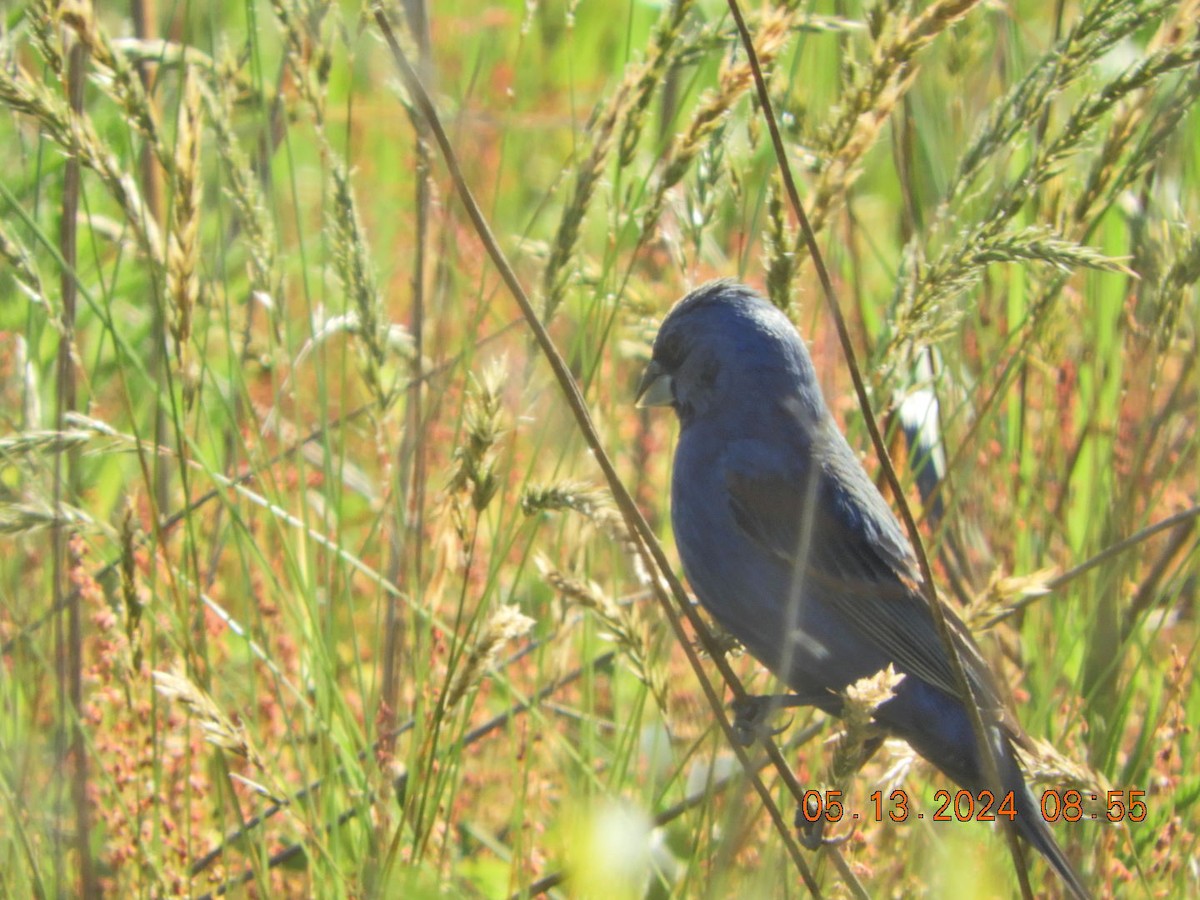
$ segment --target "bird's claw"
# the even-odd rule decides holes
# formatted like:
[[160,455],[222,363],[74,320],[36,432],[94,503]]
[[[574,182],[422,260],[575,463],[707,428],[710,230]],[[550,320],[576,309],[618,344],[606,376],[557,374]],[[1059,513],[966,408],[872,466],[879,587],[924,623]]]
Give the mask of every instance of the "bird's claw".
[[825,818],[819,814],[819,810],[814,808],[818,801],[807,799],[801,803],[810,803],[810,809],[806,811],[803,805],[798,806],[795,814],[794,823],[799,843],[808,850],[813,851],[819,848],[824,842],[824,834]]
[[806,802],[810,804],[807,812],[802,806],[797,808],[794,821],[799,843],[808,850],[814,851],[822,846],[839,846],[851,838],[849,834],[833,837],[825,837],[825,828],[827,820],[818,807],[820,802],[811,797]]
[[785,725],[778,728],[772,728],[769,723],[770,717],[781,708],[791,705],[791,697],[747,695],[736,699],[730,704],[734,715],[732,726],[735,737],[741,746],[749,746],[768,737],[774,737],[791,725],[790,719]]

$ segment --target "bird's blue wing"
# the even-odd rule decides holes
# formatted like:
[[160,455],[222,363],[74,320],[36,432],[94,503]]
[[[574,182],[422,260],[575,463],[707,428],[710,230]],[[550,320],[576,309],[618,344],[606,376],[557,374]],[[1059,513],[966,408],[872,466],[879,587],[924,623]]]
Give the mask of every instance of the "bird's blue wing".
[[[800,582],[803,602],[816,602],[835,612],[905,672],[956,697],[960,693],[948,655],[932,619],[912,553],[889,509],[839,434],[826,437],[841,444],[819,454],[825,465],[808,471],[793,459],[764,465],[764,453],[743,450],[727,455],[724,481],[734,521],[751,540],[789,567]],[[951,632],[979,700],[990,707],[1000,702],[984,661],[962,622],[945,609]]]

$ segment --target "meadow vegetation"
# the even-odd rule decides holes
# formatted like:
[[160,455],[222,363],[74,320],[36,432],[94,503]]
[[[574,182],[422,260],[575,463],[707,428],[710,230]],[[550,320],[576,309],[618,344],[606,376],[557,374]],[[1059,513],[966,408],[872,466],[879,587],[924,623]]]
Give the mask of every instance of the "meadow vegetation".
[[[719,724],[731,697],[720,662],[754,694],[779,687],[723,635],[699,637],[647,543],[653,532],[672,564],[668,484],[675,418],[632,407],[657,321],[684,291],[711,277],[741,277],[786,310],[809,343],[831,405],[872,474],[880,469],[807,244],[789,204],[747,55],[724,0],[384,0],[219,0],[212,2],[37,0],[4,8],[0,54],[0,896],[807,896],[1018,896],[1020,879],[998,828],[930,820],[945,779],[896,743],[864,761],[852,734],[813,710],[794,710],[771,745],[736,751]],[[1200,4],[1195,0],[817,0],[743,5],[776,118],[874,410],[945,599],[975,630],[1042,751],[1028,761],[1041,789],[1099,795],[1055,832],[1097,896],[1200,895],[1200,691],[1197,686],[1200,327]],[[932,392],[945,476],[922,497],[896,411],[916,391]],[[846,814],[817,852],[796,848],[796,787],[842,793]],[[1037,896],[1062,890],[1039,859],[1027,871]],[[1108,790],[1145,817],[1106,822]],[[402,74],[405,59],[420,76],[440,125]],[[895,789],[924,820],[888,820]],[[485,247],[484,221],[511,268],[507,280]]]

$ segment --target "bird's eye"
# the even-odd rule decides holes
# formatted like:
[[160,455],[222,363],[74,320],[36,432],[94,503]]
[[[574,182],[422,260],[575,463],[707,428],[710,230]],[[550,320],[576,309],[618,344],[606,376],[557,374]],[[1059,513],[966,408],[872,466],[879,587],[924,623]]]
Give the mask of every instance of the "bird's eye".
[[709,357],[703,361],[699,369],[698,380],[699,384],[707,388],[711,388],[715,385],[720,372],[720,362],[714,357]]
[[682,363],[686,354],[682,339],[678,335],[670,334],[664,336],[655,350],[655,356],[662,365],[669,371],[675,371]]

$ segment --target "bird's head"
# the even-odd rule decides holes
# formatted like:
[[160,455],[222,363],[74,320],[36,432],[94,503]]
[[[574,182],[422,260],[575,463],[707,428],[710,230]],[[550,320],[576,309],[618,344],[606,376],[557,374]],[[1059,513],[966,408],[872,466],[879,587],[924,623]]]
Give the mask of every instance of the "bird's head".
[[766,409],[762,403],[785,402],[790,406],[798,401],[814,415],[825,409],[808,352],[787,315],[751,289],[734,281],[722,280],[704,284],[677,303],[664,320],[653,345],[652,358],[642,378],[637,394],[639,406],[673,406],[684,426],[720,410],[728,414]]

